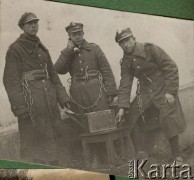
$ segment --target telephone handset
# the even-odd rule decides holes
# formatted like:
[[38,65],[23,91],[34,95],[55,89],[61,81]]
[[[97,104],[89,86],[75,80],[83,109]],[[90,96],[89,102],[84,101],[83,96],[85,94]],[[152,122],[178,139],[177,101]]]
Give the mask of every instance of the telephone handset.
[[72,40],[71,41],[71,37],[70,39],[69,37],[67,47],[72,50],[74,50],[75,46],[76,47]]
[[80,47],[82,46],[77,47],[71,39],[69,36],[68,43],[68,48],[73,50],[74,52],[78,53],[80,51]]

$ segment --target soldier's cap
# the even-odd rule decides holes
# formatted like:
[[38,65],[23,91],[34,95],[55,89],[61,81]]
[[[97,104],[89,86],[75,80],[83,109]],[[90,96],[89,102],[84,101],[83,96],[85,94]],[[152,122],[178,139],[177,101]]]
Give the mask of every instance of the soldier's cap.
[[127,28],[122,30],[119,32],[118,30],[115,37],[115,41],[118,43],[122,40],[129,37],[133,36],[132,32],[130,28]]
[[83,24],[82,23],[78,23],[72,22],[65,28],[68,33],[69,34],[74,32],[83,31]]
[[31,21],[36,20],[38,21],[39,20],[35,14],[30,12],[25,12],[21,17],[18,23],[18,25],[22,30],[23,25]]

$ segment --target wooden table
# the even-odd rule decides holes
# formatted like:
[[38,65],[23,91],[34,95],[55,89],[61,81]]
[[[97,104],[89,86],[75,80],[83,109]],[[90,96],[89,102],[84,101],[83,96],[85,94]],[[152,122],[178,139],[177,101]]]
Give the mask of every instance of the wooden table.
[[84,155],[87,169],[91,167],[90,156],[92,156],[91,148],[92,144],[96,143],[100,143],[104,142],[106,145],[106,151],[109,165],[110,169],[111,168],[115,167],[117,163],[116,162],[117,160],[115,154],[115,150],[114,141],[117,140],[119,141],[119,146],[122,156],[122,157],[126,157],[126,163],[128,160],[127,158],[130,152],[130,135],[128,129],[129,128],[124,127],[120,128],[117,128],[109,130],[96,132],[94,133],[89,133],[81,134],[81,138],[83,147]]

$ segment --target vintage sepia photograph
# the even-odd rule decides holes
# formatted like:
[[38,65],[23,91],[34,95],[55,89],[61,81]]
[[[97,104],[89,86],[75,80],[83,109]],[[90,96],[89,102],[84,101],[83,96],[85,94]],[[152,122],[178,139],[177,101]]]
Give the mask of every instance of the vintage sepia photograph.
[[[194,165],[194,81],[194,21],[172,18],[111,10],[40,0],[0,0],[0,135],[0,159],[34,163],[38,164],[118,175],[129,176],[135,178],[143,177],[156,178],[169,176],[173,178],[180,177],[191,178]],[[156,170],[168,165],[173,168],[178,166],[177,175],[170,172],[160,174]],[[138,169],[139,173],[134,176],[131,164],[144,162],[144,172]],[[156,165],[153,171],[152,165]]]

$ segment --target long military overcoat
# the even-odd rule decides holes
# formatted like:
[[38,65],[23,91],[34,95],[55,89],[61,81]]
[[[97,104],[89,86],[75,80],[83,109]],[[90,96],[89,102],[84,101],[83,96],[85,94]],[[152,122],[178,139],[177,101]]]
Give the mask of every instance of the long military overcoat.
[[6,57],[6,63],[5,65],[3,81],[11,104],[11,108],[15,116],[19,117],[18,116],[29,111],[24,97],[23,88],[21,84],[22,74],[29,71],[36,70],[45,70],[46,67],[50,79],[37,80],[27,81],[28,88],[31,92],[31,96],[33,101],[32,106],[34,109],[34,123],[30,118],[24,119],[18,119],[19,130],[20,134],[21,152],[21,158],[24,160],[31,161],[31,162],[35,159],[44,162],[52,161],[57,159],[58,146],[57,145],[65,132],[62,128],[62,122],[59,108],[58,103],[62,105],[69,100],[69,98],[64,87],[62,85],[52,63],[48,50],[45,47],[40,41],[39,38],[33,39],[24,33],[12,44],[10,46],[7,52]]
[[[72,78],[70,93],[73,99],[77,104],[72,103],[74,112],[81,113],[97,111],[109,109],[109,105],[108,105],[106,95],[117,96],[117,90],[115,80],[111,68],[107,59],[102,51],[99,46],[93,43],[88,43],[85,39],[82,45],[78,52],[74,52],[73,50],[66,48],[62,51],[55,65],[56,71],[60,74],[65,74],[69,72]],[[102,76],[102,82],[104,87],[102,89],[102,96],[96,105],[91,108],[83,109],[86,107],[91,107],[98,98],[100,93],[100,87],[101,85],[98,78],[90,78],[86,81],[77,81],[73,79],[77,75],[81,77],[87,73],[89,73],[92,69],[100,72]]]
[[[134,125],[140,117],[140,111],[137,96],[130,106],[130,97],[133,80],[135,76],[139,81],[140,85],[140,92],[141,98],[140,102],[143,106],[145,112],[149,107],[154,106],[159,112],[159,122],[160,126],[164,131],[167,137],[172,137],[184,131],[185,125],[184,117],[178,96],[179,82],[178,68],[175,63],[169,56],[166,52],[156,45],[149,43],[144,44],[136,42],[135,48],[133,52],[129,54],[124,54],[121,64],[121,78],[119,90],[118,101],[119,107],[129,109],[129,114],[126,116],[131,130],[133,129]],[[175,102],[171,104],[166,101],[165,97],[165,93],[172,94],[175,98]],[[150,130],[155,127],[150,127],[157,124],[153,121],[151,124],[149,119]],[[155,112],[153,108],[154,114]],[[153,111],[149,111],[149,113]]]

